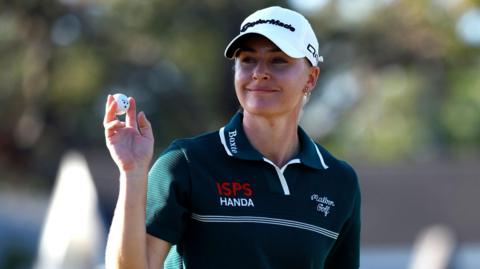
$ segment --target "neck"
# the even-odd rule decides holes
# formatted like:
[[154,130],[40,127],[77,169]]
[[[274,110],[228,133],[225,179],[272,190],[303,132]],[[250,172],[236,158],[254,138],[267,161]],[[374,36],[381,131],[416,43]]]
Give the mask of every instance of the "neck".
[[243,127],[246,135],[250,142],[260,153],[279,167],[281,167],[289,161],[294,156],[299,152],[300,145],[297,131],[298,125],[298,117],[287,116],[281,117],[273,117],[269,118],[250,114],[244,110]]

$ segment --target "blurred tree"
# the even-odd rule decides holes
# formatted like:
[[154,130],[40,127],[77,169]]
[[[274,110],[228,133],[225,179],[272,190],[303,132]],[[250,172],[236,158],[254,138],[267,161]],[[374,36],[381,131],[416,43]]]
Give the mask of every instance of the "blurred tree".
[[[238,31],[238,26],[242,19],[253,10],[274,4],[288,6],[288,1],[224,1],[216,0],[100,1],[96,0],[22,1],[0,1],[0,116],[0,169],[5,172],[1,177],[12,182],[21,177],[26,182],[54,178],[60,155],[72,146],[80,149],[103,148],[102,120],[106,95],[119,91],[134,96],[154,124],[157,152],[163,149],[172,139],[218,128],[238,107],[233,88],[233,63],[223,58],[223,51],[227,43]],[[304,12],[310,18],[320,40],[322,53],[325,57],[319,84],[305,113],[306,126],[315,136],[338,154],[376,160],[392,160],[449,152],[465,152],[466,148],[479,149],[480,100],[479,81],[476,75],[480,63],[479,48],[462,42],[456,35],[456,22],[464,12],[476,6],[473,1],[461,1],[447,8],[433,1],[387,1],[370,8],[346,5],[341,1],[331,1],[320,9],[310,9]],[[45,180],[42,186],[49,186],[51,181]]]
[[[330,148],[342,155],[352,155],[363,159],[392,161],[408,158],[420,158],[453,152],[459,153],[477,153],[480,139],[477,126],[480,116],[477,98],[480,94],[477,78],[472,77],[480,61],[480,48],[462,42],[456,35],[456,24],[461,14],[476,6],[470,1],[458,1],[447,8],[433,1],[422,1],[405,0],[401,1],[389,1],[372,8],[375,12],[362,21],[341,20],[341,2],[332,1],[314,19],[315,29],[319,29],[326,61],[322,69],[319,89],[321,93],[313,96],[312,106],[316,98],[323,99],[320,105],[325,108],[314,111],[328,111],[329,118],[334,118],[338,126],[327,132],[320,132],[318,138],[326,142]],[[354,102],[346,106],[336,106],[331,104],[336,101],[328,86],[341,77],[354,79],[354,86],[358,87],[359,97],[348,97],[340,84],[336,84],[337,96],[349,104],[348,98],[355,98]]]
[[174,1],[152,1],[134,2],[122,0],[109,2],[97,1],[66,1],[4,1],[0,3],[0,62],[2,83],[0,87],[0,111],[3,123],[0,129],[0,167],[6,172],[2,178],[6,180],[45,178],[42,186],[50,186],[61,154],[71,147],[82,149],[103,147],[103,133],[101,123],[104,109],[103,104],[108,93],[124,92],[136,98],[140,108],[146,111],[154,125],[158,151],[176,137],[185,136],[216,128],[235,111],[237,104],[234,96],[230,63],[223,58],[223,50],[228,41],[237,31],[238,24],[245,15],[255,9],[281,2],[275,1]]

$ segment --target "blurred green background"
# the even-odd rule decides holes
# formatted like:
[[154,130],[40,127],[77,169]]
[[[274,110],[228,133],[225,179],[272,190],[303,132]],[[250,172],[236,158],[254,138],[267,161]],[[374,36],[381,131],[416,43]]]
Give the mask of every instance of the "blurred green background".
[[[220,128],[238,107],[233,87],[233,63],[222,56],[224,48],[236,33],[243,18],[254,10],[271,5],[279,5],[299,10],[311,21],[320,42],[320,54],[324,56],[319,82],[305,111],[302,123],[307,132],[336,155],[355,164],[385,166],[442,159],[466,161],[477,181],[480,140],[480,0],[403,0],[273,1],[259,0],[225,1],[220,0],[184,1],[165,0],[149,1],[105,0],[1,0],[0,5],[0,118],[0,194],[17,191],[48,195],[54,183],[61,156],[72,148],[110,161],[104,145],[102,118],[107,94],[121,92],[136,98],[139,108],[145,112],[153,124],[156,140],[155,149],[157,154],[175,138],[188,136]],[[32,253],[19,250],[14,246],[8,251],[10,259],[28,260]],[[105,210],[107,224],[112,202],[110,198]]]

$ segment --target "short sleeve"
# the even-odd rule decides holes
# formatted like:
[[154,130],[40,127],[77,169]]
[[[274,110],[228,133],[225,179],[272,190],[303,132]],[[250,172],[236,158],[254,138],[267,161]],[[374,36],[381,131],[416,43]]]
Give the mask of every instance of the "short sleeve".
[[156,161],[149,172],[148,181],[146,207],[146,229],[147,233],[164,240],[172,244],[178,244],[185,229],[187,220],[189,215],[188,204],[188,200],[190,189],[190,177],[187,160],[182,149],[172,143]]
[[338,238],[330,253],[327,258],[325,265],[325,269],[355,269],[359,268],[360,258],[360,240],[361,218],[360,208],[361,200],[360,190],[358,188],[354,195],[352,213],[342,228]]

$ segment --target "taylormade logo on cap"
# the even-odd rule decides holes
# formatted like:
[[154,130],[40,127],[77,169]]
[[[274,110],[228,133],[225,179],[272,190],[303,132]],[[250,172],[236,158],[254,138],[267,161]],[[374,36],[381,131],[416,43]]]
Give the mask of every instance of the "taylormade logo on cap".
[[240,31],[241,32],[245,32],[249,27],[253,27],[258,24],[267,23],[283,27],[292,31],[293,32],[295,31],[295,27],[294,29],[289,23],[288,25],[283,23],[278,20],[272,20],[274,19],[268,20],[264,20],[260,19],[254,22],[249,22],[244,25],[243,26]]
[[304,16],[299,13],[282,7],[275,6],[256,11],[245,19],[242,23],[240,29],[240,34],[235,37],[228,45],[225,51],[225,57],[232,59],[240,44],[239,40],[245,35],[250,34],[260,34],[267,38],[271,41],[285,53],[291,57],[296,58],[301,58],[306,57],[314,67],[319,61],[323,63],[323,57],[318,55],[318,42],[314,32],[310,24]]

